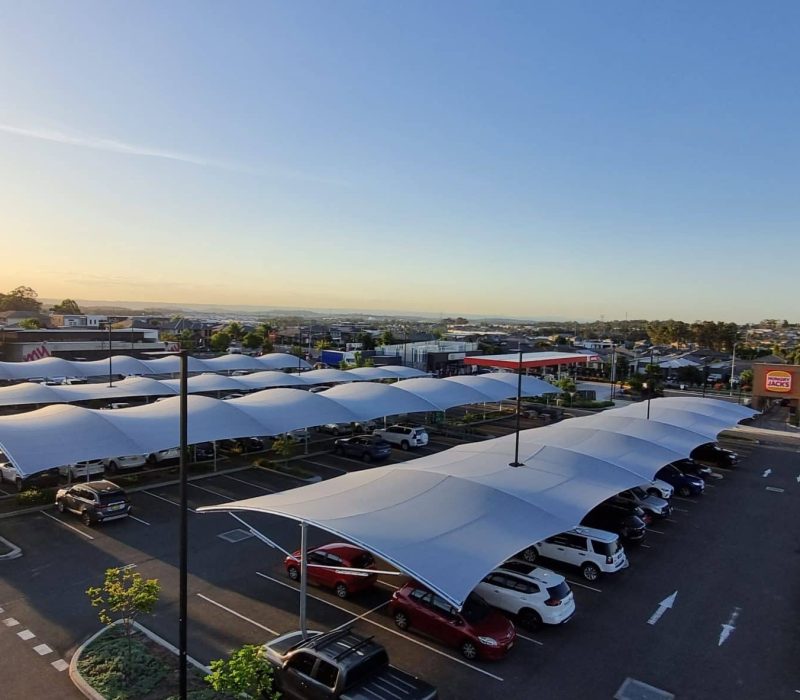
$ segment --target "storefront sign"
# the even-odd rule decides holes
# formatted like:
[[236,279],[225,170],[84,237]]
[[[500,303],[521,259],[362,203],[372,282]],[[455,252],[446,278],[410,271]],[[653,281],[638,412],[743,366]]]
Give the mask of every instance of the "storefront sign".
[[774,370],[766,373],[765,382],[765,389],[770,392],[785,393],[792,391],[792,375],[788,372],[781,370]]

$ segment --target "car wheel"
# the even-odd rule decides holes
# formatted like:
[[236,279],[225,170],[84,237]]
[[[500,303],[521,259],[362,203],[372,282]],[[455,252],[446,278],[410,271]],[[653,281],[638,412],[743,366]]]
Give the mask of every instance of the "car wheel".
[[410,449],[409,448],[410,446],[408,441],[404,440],[403,440],[400,445],[402,450],[406,451]]
[[362,460],[366,463],[367,463],[371,462],[372,457],[371,456],[368,452],[365,452],[362,456]]
[[57,509],[60,513],[64,513],[66,509],[63,500],[59,500],[56,504]]
[[86,510],[82,512],[81,516],[81,520],[86,527],[91,526],[92,522],[90,514],[88,510]]
[[294,566],[290,566],[287,570],[287,573],[290,579],[294,581],[299,581],[300,577],[300,572],[298,568]]
[[527,547],[522,553],[522,559],[529,563],[534,563],[538,557],[538,553],[534,547]]
[[542,618],[537,612],[529,608],[525,608],[520,611],[518,615],[518,619],[521,626],[528,630],[536,630],[542,625]]
[[397,611],[394,616],[394,620],[396,625],[399,629],[404,630],[408,629],[409,625],[409,619],[406,614],[402,611]]
[[477,657],[478,653],[477,646],[472,640],[468,639],[463,641],[460,647],[460,650],[463,657],[469,660],[473,660]]
[[679,495],[683,497],[687,497],[691,495],[691,491],[689,487],[687,486],[681,486],[678,491]]
[[348,589],[345,583],[341,582],[338,582],[335,587],[335,592],[338,597],[342,599],[347,598],[348,594]]
[[594,564],[590,563],[586,563],[581,567],[581,572],[584,578],[588,581],[596,581],[598,578],[600,573],[599,568]]

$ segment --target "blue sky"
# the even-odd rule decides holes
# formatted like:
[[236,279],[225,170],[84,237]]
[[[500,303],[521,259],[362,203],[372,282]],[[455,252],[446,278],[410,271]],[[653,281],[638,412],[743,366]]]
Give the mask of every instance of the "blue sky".
[[0,221],[6,262],[0,270],[0,291],[27,283],[45,297],[332,308],[384,309],[524,317],[721,319],[739,321],[774,317],[795,319],[800,204],[800,93],[797,89],[800,4],[793,2],[503,2],[235,2],[0,2]]

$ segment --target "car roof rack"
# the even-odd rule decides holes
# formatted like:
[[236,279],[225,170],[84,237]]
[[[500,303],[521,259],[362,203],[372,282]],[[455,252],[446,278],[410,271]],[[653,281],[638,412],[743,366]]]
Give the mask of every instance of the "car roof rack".
[[352,627],[348,627],[344,628],[337,628],[310,638],[302,639],[291,647],[290,651],[296,649],[303,647],[316,647],[322,643],[327,643],[344,636],[352,632]]
[[[334,660],[338,661],[355,652],[372,642],[374,635],[372,635],[362,639],[361,641],[354,645],[344,650],[334,657]],[[352,630],[348,630],[349,633]]]

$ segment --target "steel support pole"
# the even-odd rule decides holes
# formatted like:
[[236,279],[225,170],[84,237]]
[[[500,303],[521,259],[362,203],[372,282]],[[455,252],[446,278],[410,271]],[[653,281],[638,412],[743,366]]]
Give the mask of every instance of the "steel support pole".
[[179,546],[180,550],[179,559],[179,696],[181,700],[187,700],[187,625],[188,603],[187,578],[188,574],[188,520],[187,445],[188,439],[187,435],[188,353],[185,349],[179,352],[180,360],[180,415],[179,419],[180,445],[180,518]]
[[109,361],[108,380],[108,388],[112,387],[112,331],[110,322],[107,322],[109,352],[108,363]]
[[300,630],[303,639],[307,639],[307,614],[306,616],[307,596],[307,523],[304,521],[300,522],[301,532],[300,565],[301,570],[300,575]]
[[520,344],[519,352],[518,375],[516,407],[515,438],[515,450],[514,461],[509,465],[515,467],[523,466],[519,461],[519,445],[521,402],[522,372],[522,349]]

